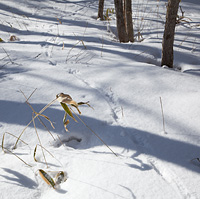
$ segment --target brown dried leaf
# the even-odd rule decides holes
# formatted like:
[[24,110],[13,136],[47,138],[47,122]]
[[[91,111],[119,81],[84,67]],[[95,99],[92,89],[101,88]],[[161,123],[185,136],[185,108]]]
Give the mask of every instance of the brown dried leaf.
[[15,41],[19,39],[14,35],[13,35],[9,37],[11,38],[9,40],[11,41]]

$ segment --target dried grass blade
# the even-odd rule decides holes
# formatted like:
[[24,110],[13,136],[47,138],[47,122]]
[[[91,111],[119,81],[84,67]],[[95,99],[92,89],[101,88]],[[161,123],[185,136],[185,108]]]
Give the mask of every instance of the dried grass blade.
[[56,140],[53,135],[47,127],[43,122],[39,116],[37,117],[40,123],[45,127],[48,132],[52,137],[55,141]]
[[32,122],[32,119],[28,124],[23,130],[19,136],[15,144],[14,149],[16,149],[18,142],[25,131]]
[[5,132],[3,135],[2,142],[2,146],[1,144],[2,148],[2,151],[5,152],[4,148],[4,144]]
[[61,105],[65,111],[73,120],[77,122],[77,121],[74,117],[71,111],[67,105],[61,102],[60,103]]
[[38,162],[36,158],[37,145],[38,146],[39,146],[45,150],[47,152],[54,158],[55,158],[52,153],[47,150],[46,148],[41,145],[37,144],[34,150],[34,159],[37,163]]
[[36,115],[39,115],[43,117],[48,120],[53,128],[55,129],[55,127],[54,127],[52,122],[51,121],[47,116],[40,113],[38,113],[36,112],[28,101],[33,94],[36,90],[37,89],[35,89],[28,98],[25,96],[24,92],[20,90],[21,94],[22,93],[26,100],[26,102],[32,110]]
[[34,150],[34,158],[35,162],[38,162],[35,156],[36,156],[37,144]]
[[[34,112],[36,115],[44,117],[45,119],[49,121],[53,129],[54,128],[55,129],[54,125],[53,124],[49,118],[48,116],[47,118],[47,116],[40,113],[38,113]],[[39,117],[38,116],[38,118],[39,118]]]
[[[34,118],[32,115],[33,121],[33,122],[35,130],[38,140],[40,144],[40,147],[41,145],[42,146],[41,141],[38,134],[37,129],[35,123]],[[43,156],[46,164],[47,166],[48,168],[48,166],[45,156],[43,149],[44,148],[41,147]]]
[[89,104],[89,100],[88,102],[78,102],[78,105],[86,105],[94,110],[94,108]]
[[15,156],[20,160],[28,166],[31,167],[33,167],[27,163],[17,155],[8,149],[4,147],[4,149],[5,149],[10,153]]
[[[3,148],[4,148],[4,144],[5,134],[8,134],[18,139],[19,138],[11,133],[7,132],[6,131],[3,135],[2,142],[2,150],[5,152]],[[26,145],[29,145],[21,139],[19,139],[20,141]]]
[[81,112],[78,107],[79,106],[75,106],[74,104],[71,104],[71,106],[75,107],[79,113],[80,115],[81,113]]
[[52,153],[47,150],[46,148],[39,144],[36,145],[39,146],[45,150],[47,152],[54,158],[55,158]]
[[116,153],[101,139],[103,138],[99,138],[101,137],[93,131],[79,116],[72,110],[73,112],[80,121],[94,134],[107,148],[117,157],[118,157]]
[[67,126],[69,123],[69,118],[68,120],[64,122],[64,126],[66,131],[68,132],[69,130],[68,131]]
[[40,169],[39,168],[39,173],[43,180],[49,185],[51,185],[54,189],[55,187],[55,182],[54,181],[49,174],[47,174],[44,170]]
[[[52,100],[49,104],[48,104],[39,112],[40,114],[44,112],[47,108],[57,101],[57,99]],[[35,117],[37,117],[36,115]]]
[[74,100],[72,100],[68,102],[68,104],[73,105],[77,107],[78,107],[77,101],[76,103]]
[[[31,94],[27,99],[27,101],[30,99],[37,89],[36,87],[33,92]],[[21,90],[20,91],[23,93]],[[25,96],[25,95],[24,94],[24,96]]]
[[[37,118],[39,116],[37,113],[34,117],[23,130],[19,136],[15,144],[14,149],[17,147],[17,144],[23,134],[28,127],[33,121],[33,119]],[[41,114],[43,112],[50,106],[54,103],[55,103],[57,99],[54,99],[54,100],[45,106],[39,113]]]

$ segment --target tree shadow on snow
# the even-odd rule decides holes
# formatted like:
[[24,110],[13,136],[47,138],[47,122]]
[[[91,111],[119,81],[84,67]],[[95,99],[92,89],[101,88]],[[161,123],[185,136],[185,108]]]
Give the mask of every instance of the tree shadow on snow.
[[185,70],[184,73],[190,74],[196,76],[200,76],[200,69],[187,69],[189,70]]
[[[91,35],[87,36],[87,30],[84,36],[84,31],[88,28],[99,30],[103,30],[105,34],[109,34],[106,32],[107,28],[103,21],[102,23],[98,22],[98,24],[95,19],[86,21],[79,18],[76,21],[76,17],[68,18],[64,17],[62,20],[62,24],[67,27],[73,26],[75,25],[83,28],[83,36],[58,35],[49,31],[52,28],[47,28],[46,31],[40,32],[28,30],[24,30],[13,27],[11,27],[6,23],[0,25],[1,31],[12,33],[17,33],[21,35],[33,35],[49,37],[58,37],[63,40],[74,41],[74,45],[67,43],[65,47],[69,49],[72,49],[78,40],[82,40],[86,42],[87,50],[94,51],[99,51],[100,53],[104,52],[109,53],[115,55],[119,55],[126,58],[140,62],[153,64],[154,65],[160,66],[161,51],[158,47],[146,45],[143,43],[138,44],[134,42],[134,45],[130,44],[122,44],[118,42],[114,42],[109,39],[103,38],[99,38],[98,34],[96,35]],[[52,11],[47,15],[42,15],[38,13],[33,14],[26,11],[21,7],[17,8],[12,6],[7,6],[6,4],[0,3],[0,9],[9,11],[17,15],[21,16],[25,16],[35,24],[38,20],[45,21],[44,23],[50,26],[57,26],[58,22],[54,15],[53,11],[53,7],[49,7]],[[38,45],[57,46],[61,49],[64,43],[56,44],[58,43],[33,41],[27,40],[29,41],[20,41],[16,43],[23,45]],[[92,1],[79,2],[79,1],[74,2],[70,1],[55,1],[58,3],[70,4],[74,3],[82,9],[82,7],[87,7],[87,3]],[[41,1],[38,8],[44,9],[42,8],[48,9],[44,6],[46,6],[45,1]],[[190,52],[191,48],[187,47],[183,45],[179,45],[178,48],[181,48]],[[35,7],[35,10],[38,5],[32,2],[28,2],[30,7]],[[184,55],[186,63],[191,60],[188,54]],[[107,48],[106,49],[106,45],[112,45],[115,49]],[[192,56],[192,60],[197,59],[196,64],[200,61],[194,56]],[[180,36],[184,33],[178,32],[176,34]],[[198,37],[198,33],[197,35],[192,34],[194,38]],[[95,5],[97,10],[98,5],[97,0]],[[81,48],[84,46],[76,46],[76,48]],[[102,49],[102,42],[104,45],[103,52]],[[70,16],[76,13],[71,12]],[[122,49],[126,49],[126,52],[123,52]],[[94,46],[94,42],[99,45]],[[197,53],[200,49],[196,49]],[[66,16],[70,14],[67,12]],[[190,41],[184,41],[185,43]],[[160,40],[160,45],[162,42]],[[154,30],[152,29],[150,32]],[[95,1],[92,2],[95,3]]]
[[[104,52],[125,57],[131,60],[136,60],[140,62],[144,62],[144,58],[148,63],[152,63],[156,65],[160,65],[160,63],[156,60],[156,56],[160,58],[160,52],[157,48],[150,46],[134,44],[135,45],[129,44],[122,44],[117,41],[111,41],[111,39],[101,38],[97,35],[91,35],[87,36],[87,32],[86,28],[90,28],[98,30],[103,30],[105,34],[108,34],[106,25],[102,22],[97,23],[96,19],[91,20],[87,21],[81,19],[75,20],[70,19],[66,18],[62,18],[62,23],[67,27],[73,26],[75,25],[83,28],[83,34],[84,36],[59,35],[59,38],[64,39],[70,40],[75,42],[74,45],[67,43],[65,47],[70,49],[74,47],[78,40],[82,40],[86,42],[87,50],[93,51],[97,51],[102,52],[102,41],[104,45],[103,52]],[[44,19],[46,24],[53,25],[55,26],[58,23],[56,17],[53,17],[53,12],[48,15],[41,15],[37,13],[33,14],[26,11],[21,7],[17,8],[12,6],[7,6],[6,4],[0,3],[0,9],[10,11],[15,14],[21,16],[25,16],[34,23],[39,20],[43,21]],[[47,30],[52,29],[48,27],[46,31],[40,32],[29,30],[25,30],[13,27],[11,27],[6,23],[0,25],[1,31],[12,33],[17,33],[21,35],[31,35],[29,36],[35,35],[39,36],[39,35],[47,37],[58,37],[57,33],[53,33]],[[56,43],[32,41],[28,40],[29,41],[16,41],[16,43],[23,45],[38,45],[38,44],[42,45],[57,46],[61,48],[63,44],[56,44]],[[90,2],[91,1],[79,2],[80,1],[74,2],[68,1],[65,3],[73,3],[77,4],[81,7]],[[115,49],[106,48],[106,45],[112,45]],[[130,51],[123,52],[121,48],[125,49]],[[117,35],[117,31],[115,30],[114,31],[113,35]],[[93,42],[97,43],[99,46],[94,46]],[[37,5],[33,5],[29,2],[30,6],[34,7]],[[76,48],[81,48],[84,46],[76,46]],[[98,7],[98,1],[94,6]],[[42,4],[39,7],[47,6]],[[86,35],[84,35],[85,29],[86,31]],[[115,29],[115,26],[110,28]],[[147,60],[145,59],[147,55]]]
[[[196,166],[190,161],[194,158],[199,157],[200,153],[200,146],[185,142],[168,138],[167,134],[161,135],[132,128],[114,125],[110,123],[104,118],[101,120],[81,115],[82,120],[102,138],[111,148],[116,146],[118,151],[114,151],[118,154],[134,150],[137,153],[132,154],[131,158],[140,164],[141,167],[131,164],[127,165],[133,168],[143,170],[147,170],[151,169],[149,165],[143,163],[138,156],[142,153],[144,153],[157,158],[164,162],[169,162],[195,172],[199,172],[199,167]],[[52,105],[43,113],[46,115],[54,122],[55,128],[52,132],[59,135],[65,145],[71,144],[71,147],[79,149],[89,149],[94,147],[103,145],[101,141],[81,123],[70,122],[69,127],[70,133],[65,132],[62,121],[64,112],[60,106]],[[5,123],[8,124],[21,125],[23,129],[31,119],[32,114],[30,109],[25,103],[0,100],[1,113],[0,114],[0,123],[1,137],[4,132],[1,130]],[[42,109],[46,104],[32,104],[35,110],[38,111]],[[41,125],[37,126],[38,130],[45,128]],[[110,153],[110,152],[105,146],[105,153]],[[60,146],[55,144],[54,146],[58,147]],[[31,128],[34,128],[32,124]]]

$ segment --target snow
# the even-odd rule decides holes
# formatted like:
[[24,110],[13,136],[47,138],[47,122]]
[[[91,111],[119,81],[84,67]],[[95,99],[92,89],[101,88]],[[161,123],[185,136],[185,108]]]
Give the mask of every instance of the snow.
[[[182,1],[181,6],[187,21],[177,25],[174,48],[175,55],[174,60],[175,70],[160,66],[162,42],[166,9],[165,1],[157,1],[139,0],[133,3],[133,19],[135,26],[135,35],[142,34],[143,40],[132,43],[122,44],[117,41],[115,16],[113,14],[109,22],[97,20],[98,1],[92,0],[69,1],[61,0],[42,1],[31,0],[27,1],[1,0],[0,5],[0,37],[4,42],[0,42],[0,133],[5,147],[15,154],[0,152],[0,198],[31,198],[45,199],[55,198],[88,199],[122,198],[126,199],[145,198],[163,199],[176,198],[199,198],[200,172],[200,163],[196,158],[200,158],[200,99],[200,47],[199,25],[200,19],[198,0]],[[68,94],[76,101],[90,102],[92,109],[85,105],[80,107],[81,113],[80,118],[85,124],[71,120],[68,126],[69,132],[65,131],[63,124],[64,111],[57,101],[43,112],[53,123],[56,129],[52,128],[48,121],[42,120],[50,130],[53,136],[35,119],[37,129],[44,151],[48,168],[43,157],[41,147],[38,145],[34,161],[34,148],[39,143],[33,123],[27,127],[21,138],[26,144],[19,141],[17,148],[13,149],[16,139],[32,119],[32,110],[25,102],[26,100],[21,91],[28,97],[37,88],[28,101],[37,113],[61,92]],[[58,188],[54,189],[46,183],[39,174],[39,169],[44,169],[53,179],[59,171],[67,172],[67,181],[61,183]],[[117,155],[117,157],[95,136],[94,131]],[[114,7],[113,1],[107,0],[105,4],[105,9]],[[163,106],[165,132],[163,128],[163,121],[160,98]],[[16,37],[15,41],[9,40],[12,35]]]

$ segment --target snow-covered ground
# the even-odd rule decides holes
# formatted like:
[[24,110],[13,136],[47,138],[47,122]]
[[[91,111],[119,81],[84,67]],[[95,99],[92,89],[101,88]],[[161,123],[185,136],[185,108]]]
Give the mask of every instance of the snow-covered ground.
[[[121,44],[117,41],[115,16],[111,14],[109,22],[97,20],[98,0],[23,0],[19,1],[11,0],[0,0],[0,37],[4,42],[0,42],[0,133],[3,146],[15,154],[0,152],[0,198],[5,199],[20,198],[62,199],[66,198],[75,199],[136,199],[159,199],[200,198],[200,163],[196,158],[200,158],[200,25],[199,0],[187,0],[180,2],[185,17],[176,29],[174,62],[175,70],[160,67],[162,40],[165,19],[166,5],[164,0],[136,0],[133,5],[133,18],[136,39],[136,43]],[[52,128],[48,121],[43,120],[52,133],[54,140],[43,125],[35,119],[38,135],[43,146],[48,168],[43,157],[41,149],[38,145],[35,157],[38,162],[34,162],[34,149],[39,142],[33,123],[27,128],[21,138],[27,145],[19,141],[16,149],[12,150],[16,141],[15,137],[5,132],[18,136],[32,119],[32,110],[25,102],[26,100],[21,91],[28,97],[37,88],[29,100],[34,109],[38,112],[61,92],[68,94],[76,101],[90,102],[94,110],[85,105],[80,107],[81,113],[80,118],[84,121],[88,128],[80,121],[77,123],[71,120],[68,126],[70,132],[66,132],[63,125],[64,111],[58,101],[43,112],[53,123],[56,129]],[[44,169],[53,179],[58,171],[63,171],[67,173],[67,181],[61,183],[59,188],[54,189],[46,184],[39,174],[39,169]],[[117,158],[89,129],[90,127],[118,156]],[[105,0],[105,9],[114,8],[113,1]],[[163,107],[165,130],[164,132],[161,102]],[[32,166],[26,165],[23,161]]]

